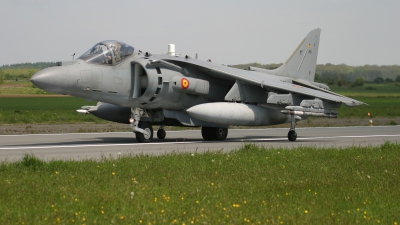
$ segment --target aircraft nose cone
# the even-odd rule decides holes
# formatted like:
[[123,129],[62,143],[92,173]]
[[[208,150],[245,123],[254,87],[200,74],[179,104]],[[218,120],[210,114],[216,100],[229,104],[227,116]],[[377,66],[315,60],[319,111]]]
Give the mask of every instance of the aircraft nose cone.
[[41,89],[51,92],[59,93],[63,93],[63,90],[65,86],[65,80],[68,75],[68,71],[65,68],[61,67],[51,67],[42,70],[33,75],[31,79],[30,80],[34,85]]

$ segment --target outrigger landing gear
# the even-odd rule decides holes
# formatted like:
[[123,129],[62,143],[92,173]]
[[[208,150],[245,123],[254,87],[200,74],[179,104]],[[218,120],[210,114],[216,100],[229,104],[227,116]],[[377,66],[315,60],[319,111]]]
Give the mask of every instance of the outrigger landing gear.
[[165,132],[164,126],[160,126],[157,132],[157,135],[158,139],[165,139],[166,135],[166,130]]
[[218,140],[225,140],[228,134],[228,130],[227,128],[209,127],[202,127],[201,134],[202,132],[203,139],[207,141]]
[[288,133],[288,140],[291,141],[296,141],[297,137],[297,134],[295,130],[296,122],[295,115],[291,115],[291,127],[289,132]]
[[132,115],[130,121],[130,125],[132,129],[136,136],[137,141],[140,143],[151,142],[153,138],[153,129],[150,123],[146,122],[141,122],[140,120],[141,116],[145,115],[146,113],[143,109],[137,108],[133,108],[131,109]]

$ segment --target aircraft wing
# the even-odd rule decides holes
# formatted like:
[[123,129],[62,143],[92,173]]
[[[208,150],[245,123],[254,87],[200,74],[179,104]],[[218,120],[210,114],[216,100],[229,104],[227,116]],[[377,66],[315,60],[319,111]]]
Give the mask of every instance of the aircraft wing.
[[313,97],[331,101],[343,103],[347,106],[357,106],[365,104],[365,103],[331,92],[331,93],[307,87],[298,83],[294,84],[286,77],[271,75],[254,71],[242,71],[238,69],[203,61],[197,60],[174,57],[170,57],[162,59],[182,67],[192,67],[206,74],[227,80],[238,80],[248,84],[256,85],[271,91],[294,93]]

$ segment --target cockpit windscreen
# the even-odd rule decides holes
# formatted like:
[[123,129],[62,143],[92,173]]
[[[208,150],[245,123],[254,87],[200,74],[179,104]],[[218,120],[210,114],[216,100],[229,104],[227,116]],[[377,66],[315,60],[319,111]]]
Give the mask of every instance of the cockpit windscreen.
[[131,46],[119,41],[111,40],[107,40],[109,41],[104,41],[97,44],[91,48],[78,58],[83,60],[89,63],[102,64],[109,65],[113,65],[117,64],[122,61],[126,58],[133,54],[134,48]]

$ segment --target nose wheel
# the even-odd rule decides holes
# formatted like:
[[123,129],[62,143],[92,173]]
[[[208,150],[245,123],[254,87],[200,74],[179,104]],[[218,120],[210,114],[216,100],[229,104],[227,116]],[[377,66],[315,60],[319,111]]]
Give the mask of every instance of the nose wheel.
[[135,132],[136,138],[139,143],[147,143],[152,141],[153,137],[153,129],[151,125],[149,123],[145,122],[139,122],[139,128],[144,129],[142,130],[146,131],[146,134],[139,132]]
[[157,135],[158,139],[165,139],[166,135],[166,132],[163,126],[160,126],[160,127],[157,132]]

